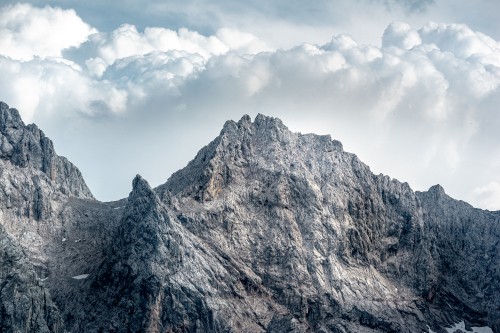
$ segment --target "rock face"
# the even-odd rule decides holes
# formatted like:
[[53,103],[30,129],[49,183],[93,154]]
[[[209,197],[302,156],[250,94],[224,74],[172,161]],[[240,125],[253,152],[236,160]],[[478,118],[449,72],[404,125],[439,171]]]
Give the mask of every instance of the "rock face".
[[[153,189],[139,175],[134,179],[132,191],[128,198],[113,203],[101,203],[93,199],[77,169],[54,152],[51,142],[33,125],[24,126],[17,112],[1,104],[1,152],[0,243],[2,247],[0,283],[0,320],[6,312],[10,321],[1,321],[3,331],[60,332],[411,332],[445,332],[444,328],[464,320],[466,326],[488,326],[495,332],[500,332],[500,213],[476,209],[464,202],[451,199],[438,184],[425,192],[415,192],[406,184],[382,175],[375,175],[354,155],[343,151],[342,145],[328,136],[292,133],[277,119],[259,115],[253,122],[247,115],[238,122],[228,121],[217,138],[201,150],[185,168],[173,174],[165,184]],[[18,296],[4,301],[4,291]],[[28,312],[19,310],[28,303],[33,304]]]
[[89,271],[102,260],[102,248],[107,247],[111,239],[111,233],[118,221],[118,210],[113,209],[113,204],[103,204],[94,200],[78,169],[64,158],[56,155],[52,142],[34,125],[24,125],[17,111],[0,102],[0,327],[0,332],[66,332],[65,318],[71,315],[73,300],[77,298],[82,284],[70,278]]
[[[92,195],[85,183],[78,169],[65,158],[56,155],[52,142],[36,125],[32,124],[25,126],[17,110],[11,109],[4,103],[0,101],[0,158],[5,162],[10,162],[11,166],[39,171],[44,175],[43,180],[49,180],[53,188],[64,194],[79,197],[93,199]],[[40,214],[43,212],[36,212],[35,208],[35,214]],[[36,215],[36,219],[42,216]]]
[[53,303],[49,291],[45,288],[43,283],[36,275],[33,267],[25,253],[19,247],[7,234],[0,224],[0,332],[64,332],[64,325],[57,308]]

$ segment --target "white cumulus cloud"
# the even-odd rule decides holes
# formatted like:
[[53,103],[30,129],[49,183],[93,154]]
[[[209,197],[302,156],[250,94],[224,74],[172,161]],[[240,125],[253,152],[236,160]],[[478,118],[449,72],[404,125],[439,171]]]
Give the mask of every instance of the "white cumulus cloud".
[[88,38],[96,30],[81,20],[74,10],[65,10],[48,6],[41,8],[34,7],[28,4],[18,4],[6,6],[0,9],[0,54],[14,59],[29,60],[36,56],[43,57],[61,57],[61,51],[69,47],[78,46]]
[[404,22],[394,22],[388,26],[384,32],[382,39],[382,46],[387,47],[391,46],[395,46],[404,49],[410,49],[413,47],[422,43],[419,33],[411,28],[410,25]]
[[[494,208],[500,151],[498,140],[500,89],[500,47],[496,40],[463,24],[428,23],[419,28],[397,20],[385,28],[381,45],[367,45],[346,34],[335,35],[327,44],[304,43],[290,48],[272,50],[254,34],[223,26],[208,35],[184,28],[175,30],[159,27],[138,28],[126,23],[107,33],[89,30],[78,38],[51,47],[52,53],[38,50],[36,44],[23,57],[0,53],[0,83],[1,99],[20,110],[27,121],[36,121],[56,142],[56,147],[80,167],[97,196],[112,200],[125,196],[129,188],[129,180],[139,171],[155,185],[164,182],[173,171],[185,165],[198,149],[217,134],[226,119],[237,119],[246,113],[254,116],[258,112],[279,117],[294,130],[327,133],[342,141],[346,149],[357,154],[377,172],[382,172],[409,182],[415,189],[422,190],[439,182],[453,196],[487,208]],[[74,22],[81,21],[74,12],[50,7],[38,8],[22,5],[44,17],[53,12],[72,17]],[[16,29],[4,28],[0,40],[13,40],[14,31],[25,31],[32,23],[24,18]],[[15,5],[0,9],[0,15],[11,13]],[[24,44],[16,42],[12,50]]]
[[92,116],[124,112],[127,99],[127,92],[117,88],[115,84],[105,81],[97,81],[93,80],[79,70],[71,62],[67,63],[51,59],[35,59],[25,62],[11,59],[0,56],[0,71],[2,75],[0,86],[2,94],[10,104],[17,107],[20,111],[24,120],[28,122],[33,121],[36,117],[40,118],[54,113],[64,117],[70,117],[76,115]]
[[[89,70],[94,74],[98,76],[102,75],[107,67],[120,59],[131,57],[143,56],[152,53],[170,52],[171,56],[175,54],[190,54],[203,57],[205,59],[232,51],[240,53],[250,53],[254,54],[269,49],[266,45],[251,34],[225,28],[219,30],[215,36],[205,36],[193,31],[183,28],[176,31],[164,28],[149,27],[140,33],[134,25],[125,24],[109,33],[101,33],[93,35],[88,43],[95,51],[96,57],[87,59],[86,64]],[[174,53],[169,51],[184,52],[182,53]]]

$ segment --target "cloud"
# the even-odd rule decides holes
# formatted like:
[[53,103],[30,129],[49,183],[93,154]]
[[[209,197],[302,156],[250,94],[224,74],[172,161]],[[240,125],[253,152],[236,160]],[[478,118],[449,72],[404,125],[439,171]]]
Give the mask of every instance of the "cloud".
[[500,204],[500,183],[496,182],[491,182],[483,186],[478,187],[473,190],[473,195],[477,203],[482,207],[492,210],[499,210]]
[[[140,72],[141,68],[151,69],[127,82],[136,88],[147,87],[146,100],[160,101],[175,113],[181,112],[189,117],[199,114],[209,114],[214,124],[228,118],[237,118],[243,114],[261,112],[282,117],[297,130],[319,131],[317,122],[308,128],[304,119],[305,109],[309,119],[322,119],[321,131],[330,133],[343,141],[348,149],[357,153],[378,172],[383,172],[408,181],[418,189],[424,189],[436,182],[445,183],[458,197],[473,201],[466,188],[456,188],[456,178],[470,171],[465,164],[472,158],[470,144],[492,120],[477,113],[485,100],[498,93],[500,77],[495,65],[487,59],[496,59],[494,47],[480,56],[466,54],[457,30],[462,30],[460,26],[437,26],[431,24],[417,31],[401,23],[398,37],[386,38],[381,48],[359,44],[347,35],[337,36],[323,46],[306,44],[287,50],[263,53],[253,56],[227,53],[196,62],[187,54],[183,56],[189,70],[166,75],[151,76],[167,70],[172,73],[168,56],[157,66],[151,64],[161,57],[157,53],[133,60],[135,70],[127,69],[120,73],[115,65],[108,69],[106,78],[115,73],[117,77],[124,77],[126,73]],[[425,42],[428,33],[432,30],[439,38]],[[400,42],[410,35],[411,45]],[[471,35],[481,42],[481,34],[475,33]],[[491,107],[489,117],[495,108]]]
[[[203,35],[214,35],[222,27],[228,27],[253,34],[274,48],[289,48],[301,42],[323,43],[334,34],[349,33],[359,42],[378,45],[383,31],[389,22],[397,20],[406,22],[415,27],[421,26],[430,20],[441,22],[463,22],[474,30],[483,32],[496,39],[500,39],[500,31],[496,13],[500,11],[500,3],[496,0],[467,1],[445,0],[436,1],[432,0],[339,0],[295,1],[277,0],[273,1],[243,0],[224,1],[220,0],[205,1],[187,0],[182,1],[166,0],[151,0],[144,2],[126,0],[122,1],[110,0],[105,2],[98,0],[77,1],[73,0],[25,0],[32,4],[50,3],[52,6],[73,7],[84,20],[101,31],[111,31],[124,23],[132,24],[142,31],[147,27],[156,26],[167,27],[175,31],[184,28],[198,32]],[[14,0],[5,0],[1,3],[18,3]]]
[[55,112],[64,117],[70,117],[72,113],[77,116],[94,116],[112,113],[124,112],[127,98],[127,92],[116,88],[116,85],[106,81],[99,81],[93,80],[83,73],[75,63],[60,61],[56,59],[42,59],[38,58],[25,62],[0,56],[0,70],[2,74],[0,81],[0,91],[10,104],[19,108],[24,120],[28,123],[38,117],[42,117]]
[[241,53],[250,53],[254,54],[262,51],[271,50],[266,45],[251,34],[238,31],[234,29],[222,28],[214,36],[204,36],[196,32],[183,28],[178,31],[162,28],[147,28],[140,33],[134,25],[125,24],[109,33],[101,33],[93,35],[85,47],[91,50],[96,56],[86,60],[85,64],[92,74],[101,76],[109,65],[114,64],[117,60],[146,55],[152,53],[164,53],[169,52],[169,57],[187,55],[194,55],[205,59],[231,51]]
[[59,152],[65,154],[80,167],[97,196],[107,199],[123,198],[129,189],[129,181],[138,171],[155,184],[160,184],[175,170],[184,166],[200,147],[213,138],[226,119],[237,119],[246,113],[255,116],[258,112],[281,117],[293,130],[327,133],[342,141],[346,149],[357,154],[377,172],[382,172],[409,182],[416,189],[423,190],[436,183],[442,183],[449,194],[485,207],[493,206],[483,197],[494,190],[481,190],[486,183],[497,182],[500,151],[496,133],[500,118],[497,108],[500,97],[500,49],[497,41],[462,24],[427,23],[419,29],[399,20],[385,27],[380,46],[358,43],[352,35],[340,34],[323,43],[304,43],[290,48],[272,49],[254,34],[221,26],[209,35],[190,30],[147,27],[141,30],[128,23],[108,32],[94,32],[86,41],[60,53],[61,58],[14,59],[0,56],[0,90],[8,103],[20,109],[27,121],[36,121],[55,141]]
[[223,42],[228,48],[241,54],[255,54],[266,51],[271,51],[271,48],[269,47],[262,41],[252,34],[243,32],[233,28],[219,28],[216,34],[217,38]]
[[388,26],[384,32],[382,39],[382,47],[388,47],[393,46],[408,50],[418,45],[422,44],[421,38],[418,32],[412,29],[411,29],[410,25],[404,22],[394,22]]
[[162,28],[146,28],[143,33],[139,33],[135,26],[124,24],[109,34],[101,34],[93,38],[92,42],[97,44],[97,54],[110,65],[117,59],[121,59],[136,55],[142,55],[156,51],[169,51],[171,50],[184,51],[191,53],[197,53],[206,58],[212,55],[223,54],[230,49],[215,36],[205,37],[196,32],[190,31],[186,29],[182,29],[178,32]]
[[37,8],[27,4],[8,5],[0,9],[0,54],[14,59],[25,60],[29,60],[36,56],[41,57],[61,57],[61,51],[69,47],[78,46],[97,30],[84,23],[73,10],[64,10],[47,6],[43,8]]
[[400,6],[409,12],[424,12],[431,6],[436,2],[433,0],[380,0],[378,1],[386,5],[389,10],[397,6]]
[[500,60],[495,56],[500,49],[500,44],[493,39],[479,32],[472,31],[469,27],[464,24],[440,24],[432,22],[424,26],[419,32],[423,40],[427,44],[434,44],[438,45],[441,51],[446,51],[452,53],[457,57],[464,59],[474,57],[477,61],[490,63],[496,66],[500,66]]

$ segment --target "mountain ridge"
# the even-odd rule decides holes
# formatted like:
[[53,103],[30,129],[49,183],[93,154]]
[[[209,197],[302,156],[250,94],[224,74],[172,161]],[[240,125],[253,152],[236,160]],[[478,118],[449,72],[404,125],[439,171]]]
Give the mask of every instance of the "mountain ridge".
[[[225,123],[219,136],[201,150],[188,165],[170,176],[166,183],[153,189],[142,177],[136,175],[129,198],[104,204],[94,199],[76,167],[56,155],[51,142],[35,125],[25,126],[17,112],[2,103],[0,120],[1,144],[0,234],[12,239],[8,246],[24,249],[23,259],[30,263],[24,274],[37,276],[43,292],[53,302],[57,319],[43,325],[26,325],[26,314],[2,311],[13,306],[8,300],[1,299],[0,321],[12,323],[4,331],[26,330],[32,332],[133,332],[429,332],[445,332],[444,328],[464,320],[467,326],[490,326],[493,332],[500,332],[500,259],[497,252],[500,239],[500,218],[496,213],[482,210],[450,198],[439,184],[424,192],[414,192],[409,185],[383,175],[375,175],[355,155],[344,151],[341,143],[326,135],[292,133],[279,119],[259,114],[253,122],[249,116]],[[0,277],[0,285],[10,282],[8,274]],[[0,267],[11,270],[7,259],[3,258]],[[43,296],[31,293],[34,304]],[[25,288],[35,288],[28,278]],[[48,318],[38,310],[39,318]]]

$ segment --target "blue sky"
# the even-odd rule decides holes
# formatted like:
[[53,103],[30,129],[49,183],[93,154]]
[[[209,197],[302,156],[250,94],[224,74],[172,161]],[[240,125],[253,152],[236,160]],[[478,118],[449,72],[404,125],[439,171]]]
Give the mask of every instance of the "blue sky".
[[329,134],[343,142],[345,149],[355,153],[377,173],[383,173],[407,182],[416,190],[423,190],[439,182],[450,195],[484,208],[500,209],[500,141],[498,136],[500,95],[500,24],[495,15],[500,12],[500,2],[493,0],[459,1],[439,0],[275,1],[84,1],[56,0],[52,1],[4,2],[0,6],[0,99],[19,109],[26,123],[35,122],[54,140],[57,152],[66,156],[80,168],[95,196],[103,200],[120,199],[128,194],[131,180],[138,172],[155,185],[165,182],[171,173],[187,164],[197,151],[217,135],[225,120],[259,113],[280,117],[293,131]]

